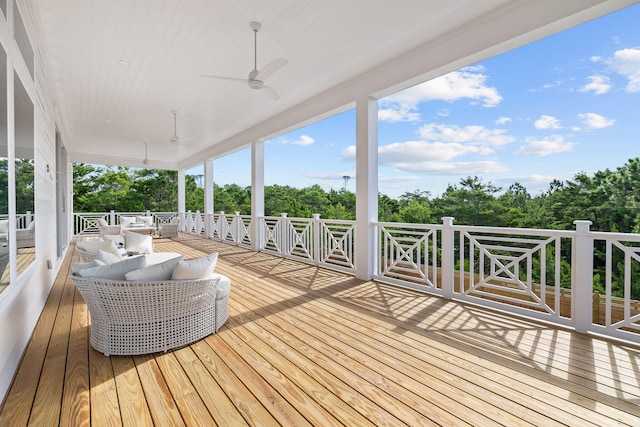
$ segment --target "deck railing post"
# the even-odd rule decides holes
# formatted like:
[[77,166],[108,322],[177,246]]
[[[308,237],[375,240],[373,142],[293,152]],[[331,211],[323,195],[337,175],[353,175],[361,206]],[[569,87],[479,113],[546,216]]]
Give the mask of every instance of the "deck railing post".
[[593,250],[594,244],[593,237],[590,236],[590,226],[593,222],[586,220],[577,220],[573,222],[576,226],[575,239],[573,239],[572,252],[572,316],[574,323],[576,332],[586,333],[590,329],[592,322],[593,265]]
[[234,237],[233,239],[235,244],[238,245],[241,241],[242,237],[241,236],[241,222],[240,213],[241,212],[237,211],[235,212],[234,221],[235,229],[234,233]]
[[443,224],[442,237],[441,280],[442,291],[444,299],[451,299],[452,297],[454,286],[454,240],[453,217],[442,217]]
[[281,217],[279,221],[280,231],[279,236],[280,242],[279,246],[281,255],[285,255],[289,253],[289,248],[288,243],[289,239],[287,238],[288,234],[288,224],[287,213],[281,213]]
[[320,214],[316,213],[317,214],[312,214],[312,232],[313,240],[312,251],[313,249],[312,257],[315,264],[317,265],[320,263],[321,255],[321,242],[320,219]]
[[116,223],[116,219],[115,210],[110,210],[109,219],[109,224],[112,225],[117,225]]

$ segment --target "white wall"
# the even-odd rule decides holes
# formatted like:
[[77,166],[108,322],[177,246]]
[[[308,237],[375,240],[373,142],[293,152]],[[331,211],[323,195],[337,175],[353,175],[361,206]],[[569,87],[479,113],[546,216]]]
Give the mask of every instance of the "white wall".
[[[4,17],[0,17],[0,41],[7,52],[8,63],[13,64],[34,104],[35,110],[35,176],[36,261],[20,275],[14,278],[8,288],[0,294],[0,400],[3,400],[11,384],[14,374],[38,320],[62,262],[62,258],[57,260],[56,240],[56,217],[52,213],[56,211],[55,160],[55,124],[53,103],[50,97],[45,72],[46,66],[43,62],[43,55],[38,46],[39,31],[37,20],[32,12],[33,4],[28,0],[19,0],[18,4],[35,52],[35,79],[32,79],[13,39],[10,35],[10,25]],[[7,15],[12,17],[13,3],[8,0]],[[52,269],[47,269],[47,261],[51,261]]]

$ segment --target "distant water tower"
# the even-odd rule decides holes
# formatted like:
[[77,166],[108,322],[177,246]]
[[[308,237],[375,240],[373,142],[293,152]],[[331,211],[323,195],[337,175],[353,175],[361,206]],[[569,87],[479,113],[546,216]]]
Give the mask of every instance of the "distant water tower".
[[343,177],[344,183],[343,188],[346,192],[348,184],[348,183],[350,179],[350,176],[346,175],[344,175]]

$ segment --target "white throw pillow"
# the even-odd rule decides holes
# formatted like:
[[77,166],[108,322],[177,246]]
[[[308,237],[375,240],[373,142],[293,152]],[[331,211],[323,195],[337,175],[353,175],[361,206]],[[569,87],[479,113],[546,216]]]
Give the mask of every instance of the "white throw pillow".
[[230,279],[226,276],[216,273],[214,273],[213,277],[218,279],[216,290],[216,299],[222,298],[230,295],[231,283]]
[[137,254],[148,254],[153,253],[153,241],[152,236],[124,230],[125,240],[125,247],[127,252]]
[[151,216],[136,216],[136,222],[145,224],[145,226],[152,226],[153,224],[153,217]]
[[127,280],[145,281],[164,280],[168,280],[172,279],[172,275],[175,265],[179,262],[185,259],[181,256],[163,262],[132,271],[126,274],[125,276]]
[[91,253],[97,254],[98,250],[104,250],[115,254],[119,254],[117,248],[113,241],[103,240],[85,240],[77,242],[76,246],[80,249],[85,251]]
[[121,261],[110,264],[106,264],[102,266],[84,269],[79,272],[79,276],[115,280],[126,280],[125,274],[129,272],[138,269],[146,267],[146,260],[144,256],[136,256],[123,259]]
[[89,268],[97,267],[103,265],[105,265],[105,263],[99,260],[95,259],[91,261],[86,263],[71,263],[70,267],[73,274],[75,274],[79,273],[79,271]]
[[95,259],[100,261],[104,263],[105,264],[110,264],[122,260],[122,258],[119,253],[118,255],[117,255],[111,252],[106,251],[101,249],[96,253],[96,257]]
[[219,253],[215,252],[206,257],[183,261],[178,262],[173,270],[172,279],[190,279],[211,278],[216,264]]
[[102,218],[98,218],[97,221],[99,226],[108,226],[108,225],[107,221],[104,218],[100,217]]
[[111,235],[104,235],[103,238],[105,240],[109,240],[113,241],[116,245],[116,246],[120,246],[124,247],[125,243],[125,238],[124,234],[113,234]]
[[119,219],[120,221],[120,225],[123,227],[130,227],[131,224],[137,221],[135,216],[120,216]]

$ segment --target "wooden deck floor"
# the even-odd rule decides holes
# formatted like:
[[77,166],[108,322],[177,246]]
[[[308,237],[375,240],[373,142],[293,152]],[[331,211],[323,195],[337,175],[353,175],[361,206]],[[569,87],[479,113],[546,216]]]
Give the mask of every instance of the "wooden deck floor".
[[0,413],[0,426],[103,425],[305,426],[496,425],[603,425],[640,425],[640,350],[548,326],[374,282],[364,282],[347,275],[183,234],[179,239],[156,239],[156,250],[182,252],[187,259],[217,251],[221,254],[216,270],[232,278],[229,319],[219,332],[187,347],[165,353],[134,357],[104,356],[88,347],[89,318],[86,307],[72,283],[66,279],[72,254],[68,254]]

